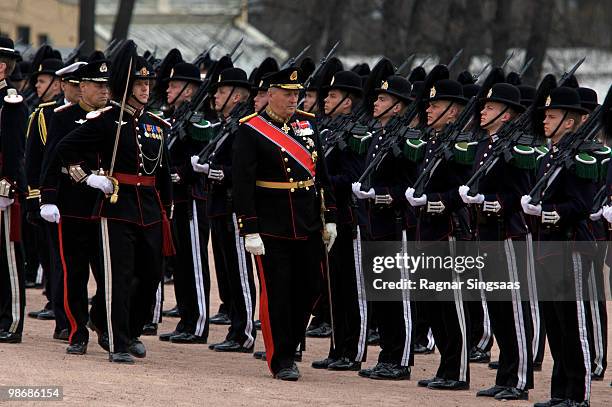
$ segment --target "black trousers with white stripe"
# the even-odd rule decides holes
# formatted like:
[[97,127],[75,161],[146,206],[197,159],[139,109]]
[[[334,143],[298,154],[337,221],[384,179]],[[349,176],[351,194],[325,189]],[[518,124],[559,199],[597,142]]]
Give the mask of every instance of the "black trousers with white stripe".
[[18,249],[18,245],[10,241],[10,209],[1,211],[0,237],[0,331],[7,331],[13,333],[22,333],[23,329],[25,302],[25,293],[24,268],[17,266],[21,260],[21,253]]
[[587,282],[588,290],[588,305],[586,308],[590,349],[593,375],[604,376],[607,366],[608,322],[605,292],[604,275],[604,265],[607,249],[607,242],[598,242],[597,254],[592,267],[589,273]]
[[231,321],[226,339],[235,341],[246,347],[250,347],[254,344],[256,333],[253,319],[256,296],[251,259],[247,254],[244,247],[244,239],[238,235],[235,215],[232,215],[233,219],[229,221],[225,216],[210,218],[211,237],[220,247],[219,259],[214,259],[221,261],[225,271],[225,282],[230,295],[229,314]]
[[[332,306],[334,325],[335,348],[330,340],[329,358],[336,359],[345,357],[352,361],[361,362],[365,360],[367,348],[367,304],[365,296],[365,290],[361,268],[356,266],[356,260],[360,262],[359,253],[355,253],[360,247],[355,247],[358,242],[353,240],[352,224],[339,224],[338,229],[338,235],[329,255]],[[325,290],[320,301],[329,303]]]
[[[520,290],[513,290],[508,293],[509,301],[488,301],[487,305],[489,312],[492,329],[499,347],[499,365],[496,376],[496,385],[526,390],[533,388],[533,337],[530,304],[527,298],[522,298]],[[512,239],[508,239],[487,250],[487,261],[482,272],[486,280],[488,269],[494,275],[500,275],[495,271],[506,270],[506,282],[520,283],[520,287],[526,287],[528,279],[528,267],[527,250],[524,244],[515,244]]]
[[488,352],[491,350],[494,340],[491,326],[490,315],[486,301],[465,301],[465,306],[469,313],[470,317],[470,331],[471,335],[470,340],[470,348],[476,348],[482,351]]
[[[551,398],[570,399],[579,402],[590,399],[591,381],[591,363],[587,331],[586,306],[586,301],[543,301],[543,313],[546,325],[547,334],[550,351],[554,361],[551,384]],[[586,280],[591,266],[591,262],[578,253],[569,250],[565,253],[547,257],[539,263],[539,281],[555,282],[560,270],[574,270],[574,281],[564,281],[565,286],[572,286],[578,296],[586,297]]]
[[210,277],[207,251],[209,232],[208,220],[205,214],[205,201],[191,200],[187,202],[175,203],[174,220],[176,228],[176,266],[174,276],[174,286],[180,317],[176,330],[180,332],[186,332],[207,338],[209,330],[209,309]]

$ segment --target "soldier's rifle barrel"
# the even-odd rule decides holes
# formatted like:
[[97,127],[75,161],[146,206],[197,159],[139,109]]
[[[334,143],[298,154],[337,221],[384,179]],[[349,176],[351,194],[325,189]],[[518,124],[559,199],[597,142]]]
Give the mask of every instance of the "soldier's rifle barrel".
[[287,68],[294,65],[299,59],[303,57],[303,56],[311,47],[310,43],[308,45],[301,50],[296,56],[288,58],[285,62],[281,65],[280,70]]

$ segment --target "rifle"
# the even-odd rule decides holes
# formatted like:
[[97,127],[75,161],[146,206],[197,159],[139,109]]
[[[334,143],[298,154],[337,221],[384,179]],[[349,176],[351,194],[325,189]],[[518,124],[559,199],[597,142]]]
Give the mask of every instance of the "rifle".
[[[480,180],[493,169],[502,156],[507,163],[513,158],[512,149],[516,144],[532,144],[533,137],[527,134],[532,125],[533,113],[538,107],[536,103],[532,103],[522,114],[510,122],[505,124],[500,130],[498,134],[500,141],[493,149],[482,165],[472,176],[465,185],[471,188],[468,193],[469,196],[475,196],[478,192],[478,185]],[[576,63],[569,72],[567,72],[559,79],[559,86],[562,86],[570,76],[572,76],[584,61],[584,57]],[[536,100],[541,99],[543,95],[548,95],[551,90],[548,86],[547,82],[543,80],[538,90]]]
[[309,44],[300,52],[294,57],[291,57],[284,62],[280,67],[279,70],[283,70],[284,69],[292,66],[310,49],[311,45]]
[[589,119],[576,131],[565,136],[561,142],[560,153],[551,165],[547,172],[540,178],[529,194],[531,198],[530,204],[535,205],[540,204],[548,191],[563,169],[570,169],[574,164],[576,154],[580,151],[597,147],[593,141],[603,125],[600,119],[603,110],[601,104],[589,115]]
[[322,69],[329,59],[330,58],[332,57],[340,43],[338,40],[330,50],[325,56],[321,58],[319,65],[311,74],[307,79],[304,84],[304,89],[308,89],[309,86],[312,81]]
[[73,50],[66,58],[64,62],[65,65],[69,65],[75,62],[79,55],[80,50],[81,50],[85,43],[85,41],[82,41],[77,47],[73,49]]
[[411,65],[416,55],[416,54],[412,53],[414,54],[410,54],[404,61],[395,71],[396,76],[397,75],[400,75],[403,69],[408,66]]
[[501,67],[502,70],[505,69],[505,68],[509,62],[513,57],[514,55],[514,51],[512,51],[506,58],[502,64]]
[[[171,150],[177,139],[179,140],[183,140],[187,134],[187,127],[188,123],[195,123],[199,122],[201,118],[199,114],[195,114],[200,111],[210,96],[209,90],[210,90],[213,84],[212,80],[215,75],[207,75],[207,76],[194,95],[190,102],[181,105],[175,114],[175,120],[169,132],[168,146],[168,150]],[[243,40],[242,37],[227,56],[231,58]]]
[[462,48],[455,54],[451,60],[447,65],[449,72],[456,63],[458,61],[464,50]]
[[192,63],[197,66],[199,66],[202,61],[206,58],[217,45],[217,42],[215,42],[207,49],[201,53],[194,59]]

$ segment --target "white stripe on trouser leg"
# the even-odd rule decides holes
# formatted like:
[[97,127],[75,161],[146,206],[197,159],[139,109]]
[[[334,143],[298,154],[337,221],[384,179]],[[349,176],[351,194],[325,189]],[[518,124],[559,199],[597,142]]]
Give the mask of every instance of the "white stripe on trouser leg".
[[431,328],[428,328],[427,338],[428,342],[427,347],[429,350],[433,350],[435,346],[435,339],[432,332]]
[[583,355],[583,360],[585,368],[585,376],[584,380],[585,384],[584,393],[584,400],[590,400],[591,384],[591,370],[590,351],[588,341],[584,304],[582,278],[583,273],[581,255],[577,252],[573,252],[572,255],[575,282],[576,298],[578,333]]
[[192,251],[192,257],[195,287],[197,296],[198,310],[198,318],[197,320],[194,334],[197,336],[201,336],[204,334],[205,324],[207,318],[206,299],[202,266],[202,263],[198,217],[196,202],[194,199],[192,205],[192,218],[190,221],[191,247]]
[[[453,290],[454,295],[454,299],[457,316],[462,338],[462,346],[460,360],[459,381],[467,381],[468,357],[466,323],[461,290]],[[450,256],[452,257],[456,256],[456,242],[454,237],[449,237]],[[453,280],[457,283],[460,283],[459,275],[452,269]]]
[[[511,290],[513,312],[514,326],[516,338],[518,362],[517,371],[517,383],[516,388],[524,391],[527,383],[528,358],[527,355],[527,340],[526,336],[520,291],[516,290]],[[517,284],[519,280],[516,261],[516,255],[512,239],[509,238],[504,241],[504,245],[507,264],[508,275],[511,282]]]
[[112,323],[112,269],[110,247],[107,218],[102,217],[101,220],[102,242],[104,262],[104,278],[105,300],[107,325],[108,329],[109,351],[110,353],[114,353],[114,339]]
[[595,354],[593,360],[595,367],[593,374],[600,375],[603,373],[603,360],[604,356],[603,347],[603,335],[600,317],[600,313],[598,301],[598,293],[595,275],[595,267],[593,262],[592,264],[588,282],[589,292],[589,303],[591,311],[591,322],[593,330],[593,342]]
[[156,291],[156,299],[153,314],[152,323],[156,323],[155,324],[159,323],[161,314],[162,302],[162,282],[160,282]]
[[21,319],[20,305],[21,301],[19,281],[16,262],[14,242],[10,242],[10,209],[8,208],[1,211],[4,215],[4,219],[5,244],[7,261],[11,291],[11,304],[12,322],[9,328],[9,332],[16,333]]
[[236,247],[238,258],[239,269],[242,292],[245,304],[246,314],[247,319],[246,321],[245,332],[246,340],[242,346],[249,349],[254,343],[254,339],[252,335],[253,323],[253,310],[250,291],[245,251],[244,244],[244,239],[240,237],[237,222],[236,213],[232,214],[235,237]]
[[360,328],[359,337],[357,345],[357,352],[355,360],[357,362],[362,362],[367,344],[367,305],[362,264],[361,239],[361,235],[359,225],[357,228],[357,235],[353,242],[353,250],[355,266],[355,271],[357,295],[360,317]]
[[533,242],[531,233],[527,233],[525,242],[526,248],[527,275],[529,298],[533,329],[532,348],[532,354],[534,361],[537,356],[540,338],[541,323],[535,271],[535,261],[533,251]]
[[[409,360],[411,348],[412,319],[411,316],[410,291],[407,289],[402,289],[402,299],[403,315],[405,334],[405,340],[402,358],[401,362],[401,366],[409,366]],[[402,230],[402,255],[407,256],[407,240],[406,231]],[[403,264],[400,270],[401,278],[408,281],[410,276]]]
[[37,269],[36,279],[35,280],[36,284],[42,284],[44,272],[42,265],[39,264],[38,268]]
[[[483,330],[483,334],[480,340],[477,345],[478,348],[484,351],[488,344],[491,339],[491,329],[490,318],[485,294],[483,289],[480,289],[481,305],[483,312],[483,324],[482,328]],[[483,269],[479,269],[479,275],[480,281],[484,281],[482,270]]]

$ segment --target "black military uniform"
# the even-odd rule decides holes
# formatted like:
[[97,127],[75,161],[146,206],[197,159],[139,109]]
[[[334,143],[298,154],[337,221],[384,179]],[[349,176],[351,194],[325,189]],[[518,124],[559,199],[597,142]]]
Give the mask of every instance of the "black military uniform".
[[[408,242],[414,241],[414,216],[411,221],[407,221],[404,210],[406,203],[404,193],[410,181],[414,181],[414,172],[417,167],[406,161],[402,154],[396,155],[389,151],[387,155],[367,177],[368,186],[359,185],[362,191],[374,191],[365,202],[365,211],[361,217],[366,223],[361,238],[366,241],[402,241],[402,252],[408,252]],[[372,369],[363,369],[358,373],[362,376],[374,379],[389,379],[393,380],[410,378],[410,368],[414,363],[414,357],[412,337],[412,321],[414,310],[407,291],[403,291],[401,301],[378,301],[373,303],[373,312],[380,336],[381,351],[378,358],[378,364]],[[385,93],[395,98],[395,104],[400,103],[408,104],[412,101],[410,97],[411,85],[405,78],[393,75],[384,80],[380,87],[376,89],[377,94]],[[384,127],[379,127],[373,134],[365,159],[366,169],[378,155],[380,147],[386,143],[388,138],[395,136],[389,132],[397,118],[393,117]]]
[[[333,193],[336,199],[338,236],[329,255],[331,296],[334,325],[334,341],[330,341],[330,348],[328,356],[325,360],[313,362],[313,367],[334,370],[357,370],[366,357],[367,349],[367,307],[364,278],[362,274],[358,252],[360,245],[357,234],[358,214],[352,198],[351,183],[357,181],[363,171],[365,154],[367,150],[369,138],[364,134],[352,134],[348,129],[355,118],[350,115],[335,115],[335,122],[344,127],[332,127],[325,129],[327,142],[323,147]],[[361,79],[356,73],[349,71],[340,71],[333,76],[330,84],[325,87],[327,91],[335,89],[345,93],[345,98],[351,95],[357,99],[362,96]],[[338,135],[342,138],[334,142],[329,139]],[[341,99],[338,106],[345,100]]]
[[[209,346],[217,351],[242,352],[252,352],[256,335],[254,323],[254,313],[256,293],[251,261],[247,261],[243,240],[238,233],[238,223],[234,208],[235,201],[232,192],[232,187],[234,179],[232,156],[232,146],[237,135],[236,124],[239,119],[236,112],[244,108],[238,103],[228,118],[222,119],[222,135],[208,157],[210,170],[207,182],[207,215],[210,221],[211,237],[216,260],[220,260],[223,264],[224,275],[217,277],[226,279],[226,286],[229,292],[229,315],[231,323],[224,341]],[[217,87],[226,86],[239,87],[250,90],[250,85],[244,71],[238,68],[228,68],[221,72],[217,83]],[[220,180],[211,179],[212,170],[221,170],[224,177]]]
[[[428,304],[426,317],[431,327],[436,344],[441,354],[440,364],[434,378],[419,381],[419,386],[435,389],[465,389],[469,387],[469,322],[468,313],[464,306],[461,292],[456,290],[454,301],[433,301]],[[443,159],[431,177],[424,191],[427,201],[424,207],[416,208],[418,216],[416,235],[419,247],[428,255],[428,242],[449,241],[447,255],[456,256],[456,240],[466,238],[460,234],[466,232],[457,229],[454,215],[463,205],[457,191],[458,186],[467,180],[470,167],[456,160],[448,161]],[[430,90],[430,102],[438,100],[449,101],[453,104],[462,105],[466,103],[461,84],[453,80],[438,80]],[[427,141],[422,168],[428,165],[431,159],[435,159],[440,143],[437,133],[432,131]],[[459,276],[455,271],[435,270],[436,273],[453,273],[446,276],[445,281],[459,281]],[[434,250],[434,255],[444,255],[438,250]]]
[[[0,82],[0,192],[0,197],[5,203],[12,202],[0,211],[1,218],[0,259],[0,343],[21,343],[25,305],[24,270],[18,266],[21,251],[16,250],[16,245],[20,240],[20,202],[27,192],[27,187],[23,160],[27,119],[27,109],[23,99],[4,77]],[[13,41],[5,37],[0,37],[0,57],[17,60],[19,54],[14,49]]]
[[[594,172],[588,167],[595,165],[596,159],[581,153],[576,160],[576,165],[570,170],[562,169],[555,180],[549,187],[541,202],[538,229],[534,234],[536,246],[535,251],[538,270],[538,284],[553,287],[555,283],[563,284],[562,291],[568,288],[575,290],[574,301],[543,301],[543,307],[549,345],[554,362],[551,385],[551,397],[560,401],[569,400],[580,403],[589,400],[591,384],[591,366],[584,299],[587,275],[593,263],[588,259],[592,253],[584,252],[582,248],[589,248],[587,244],[575,246],[575,241],[592,242],[594,239],[586,221],[591,209],[595,192],[595,181],[591,176]],[[580,105],[579,95],[574,88],[560,87],[553,90],[547,100],[544,109],[558,109],[583,113],[589,112]],[[565,147],[565,136],[542,158],[536,179],[538,179],[549,171]],[[559,279],[560,272],[567,277]]]
[[[88,113],[87,122],[64,137],[58,144],[51,159],[60,159],[65,163],[74,163],[85,153],[99,153],[101,171],[112,171],[115,199],[105,200],[101,194],[94,211],[101,219],[102,243],[104,259],[105,301],[107,317],[110,360],[114,362],[134,363],[128,351],[138,357],[145,357],[146,351],[139,339],[144,325],[150,317],[150,312],[162,274],[163,255],[174,255],[170,226],[167,215],[171,207],[171,180],[164,139],[170,124],[158,117],[126,102],[121,122],[121,104],[113,101],[108,107]],[[121,95],[126,87],[132,101],[135,97],[132,93],[134,81],[155,78],[146,60],[136,54],[136,45],[130,40],[119,49],[111,74],[111,95]],[[81,167],[88,175],[84,180],[89,186],[94,169]],[[119,125],[120,131],[114,157],[115,134]],[[133,62],[130,76],[126,78],[128,71],[127,63]],[[114,158],[114,168],[110,168]]]
[[[208,262],[208,245],[209,227],[206,215],[206,195],[204,178],[193,172],[190,160],[191,156],[200,152],[214,135],[211,123],[203,119],[195,123],[185,123],[187,136],[180,140],[177,134],[172,135],[173,142],[170,148],[170,158],[173,183],[174,213],[173,220],[175,228],[176,260],[174,271],[174,287],[180,318],[175,330],[170,333],[160,335],[160,339],[176,343],[206,343],[209,330],[210,276]],[[199,68],[192,64],[182,62],[175,65],[171,71],[168,81],[184,81],[188,84],[201,84]]]
[[[83,152],[75,162],[67,162],[62,166],[59,160],[49,161],[55,147],[64,137],[87,121],[86,115],[95,109],[82,100],[76,104],[69,104],[56,108],[50,123],[41,175],[41,205],[57,205],[62,221],[58,223],[58,234],[61,262],[63,269],[65,289],[64,307],[70,326],[70,332],[68,353],[81,354],[86,353],[89,336],[87,328],[88,319],[97,329],[105,330],[104,295],[99,216],[93,210],[98,199],[98,192],[82,182],[87,175],[83,168],[94,170],[100,168],[98,154],[94,152]],[[102,59],[91,61],[76,72],[73,80],[103,83],[108,82],[110,62]],[[92,303],[91,312],[88,311],[88,292],[87,288],[90,266],[96,282],[96,292]]]
[[[506,271],[506,281],[517,283],[522,287],[527,287],[529,283],[529,269],[533,267],[533,260],[531,256],[531,239],[527,239],[528,229],[523,215],[520,209],[520,197],[529,192],[533,182],[534,171],[536,166],[536,153],[533,147],[521,145],[511,145],[513,158],[509,161],[502,159],[480,180],[478,187],[475,226],[475,238],[480,241],[480,247],[487,256],[487,261],[481,273],[480,279],[494,281],[500,269]],[[512,290],[510,301],[502,301],[498,298],[487,301],[487,309],[490,316],[490,322],[500,350],[500,356],[495,385],[489,389],[477,392],[478,396],[494,397],[499,400],[510,399],[527,399],[529,389],[533,388],[533,364],[530,304],[527,298],[522,298],[523,292],[527,294],[526,290]],[[485,128],[510,109],[519,114],[526,109],[520,104],[520,91],[512,85],[505,83],[498,83],[492,87],[483,102],[496,102],[505,105],[501,113],[482,126]],[[491,152],[502,141],[496,133],[482,140],[475,146],[475,158],[472,170],[476,171],[490,158]]]
[[[311,311],[319,295],[323,264],[322,215],[326,222],[335,222],[335,206],[316,127],[313,122],[313,116],[299,111],[285,121],[268,107],[265,113],[244,118],[234,145],[233,164],[233,194],[240,234],[247,239],[261,237],[266,253],[255,257],[261,284],[260,315],[268,365],[275,377],[285,380],[297,380],[299,376],[294,360],[296,347],[302,341]],[[301,89],[301,71],[296,68],[287,68],[269,76],[270,87],[294,90]]]
[[[26,208],[28,219],[33,225],[37,238],[39,259],[46,275],[46,294],[53,312],[49,318],[39,313],[37,317],[41,319],[56,319],[54,338],[66,340],[69,332],[69,324],[63,305],[63,275],[62,264],[59,254],[58,234],[56,225],[49,224],[41,221],[39,214],[40,194],[40,177],[43,158],[46,148],[48,130],[54,111],[59,105],[58,100],[44,101],[51,85],[50,83],[39,98],[41,102],[35,109],[31,115],[28,123],[26,150],[26,172],[28,184],[28,195]],[[63,68],[63,63],[60,59],[50,58],[42,61],[37,70],[32,76],[32,81],[35,83],[38,76],[43,74],[51,75],[54,81],[60,80],[56,72]]]

